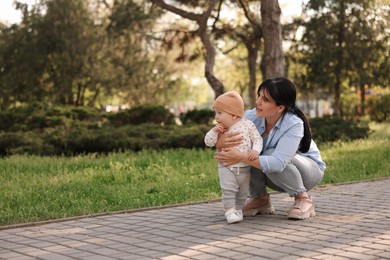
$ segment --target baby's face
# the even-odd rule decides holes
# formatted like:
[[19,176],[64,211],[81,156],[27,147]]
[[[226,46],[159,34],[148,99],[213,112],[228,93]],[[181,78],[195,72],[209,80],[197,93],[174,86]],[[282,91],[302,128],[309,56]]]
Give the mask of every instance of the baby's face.
[[229,128],[231,126],[238,121],[237,120],[238,117],[226,112],[222,110],[216,109],[214,109],[215,113],[215,119],[218,123],[223,124],[225,128]]

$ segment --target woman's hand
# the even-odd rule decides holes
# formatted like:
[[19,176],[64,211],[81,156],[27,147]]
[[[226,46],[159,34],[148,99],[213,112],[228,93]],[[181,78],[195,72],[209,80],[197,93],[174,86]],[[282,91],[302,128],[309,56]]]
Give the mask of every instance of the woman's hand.
[[238,149],[234,148],[222,148],[221,151],[216,152],[214,158],[219,161],[220,164],[226,167],[227,166],[238,163],[239,162],[243,162],[249,165],[259,169],[262,170],[262,166],[260,164],[258,157],[254,160],[249,160],[247,155],[242,153]]
[[228,166],[240,162],[241,160],[244,156],[245,155],[238,150],[239,149],[233,148],[224,148],[220,151],[216,152],[215,156],[213,157],[217,160],[224,166]]
[[224,148],[239,146],[242,142],[242,137],[240,133],[239,132],[235,132],[233,133],[223,134],[221,133],[219,134],[218,139],[216,146],[217,149]]

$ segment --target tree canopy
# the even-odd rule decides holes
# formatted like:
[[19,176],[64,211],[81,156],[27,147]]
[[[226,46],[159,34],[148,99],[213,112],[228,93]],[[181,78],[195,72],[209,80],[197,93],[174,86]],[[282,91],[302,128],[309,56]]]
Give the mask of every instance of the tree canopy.
[[[241,93],[249,106],[253,106],[256,98],[256,88],[260,81],[273,76],[288,75],[296,84],[303,95],[313,93],[316,99],[332,94],[335,113],[342,114],[342,97],[343,86],[362,88],[367,85],[385,88],[389,86],[390,31],[389,18],[390,9],[388,0],[312,0],[305,2],[302,16],[287,24],[281,24],[282,11],[277,0],[214,0],[210,1],[116,0],[111,2],[102,0],[41,0],[31,6],[16,1],[15,6],[22,14],[22,21],[17,24],[0,24],[0,109],[6,109],[23,104],[42,102],[62,105],[103,107],[110,103],[132,107],[145,104],[172,105],[183,100],[194,99],[199,91],[197,83],[203,78],[203,88],[209,86],[216,97],[227,90],[235,89]],[[290,49],[284,48],[282,43],[289,43]],[[363,90],[361,100],[363,105],[365,100]]]

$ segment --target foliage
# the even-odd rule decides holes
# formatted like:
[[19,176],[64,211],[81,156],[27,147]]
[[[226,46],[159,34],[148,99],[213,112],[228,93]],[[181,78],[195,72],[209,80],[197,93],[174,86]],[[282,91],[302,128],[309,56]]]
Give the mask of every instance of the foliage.
[[326,142],[345,141],[349,141],[359,139],[367,138],[370,133],[370,129],[367,122],[361,121],[362,122],[357,122],[350,119],[343,119],[337,116],[327,116],[320,118],[312,118],[310,121],[311,127],[313,134],[313,139],[317,142],[322,143]]
[[334,93],[335,113],[341,116],[341,87],[343,83],[357,86],[370,85],[374,84],[384,86],[389,85],[389,69],[390,65],[389,38],[389,23],[387,22],[390,10],[383,1],[377,1],[365,0],[361,1],[351,0],[336,1],[322,0],[320,1],[309,1],[306,8],[306,18],[303,24],[305,29],[301,42],[296,45],[296,50],[304,55],[299,58],[299,62],[306,65],[307,74],[302,75],[308,87],[314,90],[320,89],[325,93]]
[[344,117],[352,120],[356,118],[358,118],[359,114],[360,98],[356,92],[357,92],[355,88],[353,86],[352,88],[343,85],[342,92],[340,97],[342,105],[341,110]]
[[[101,31],[94,24],[85,1],[78,0],[68,1],[50,0],[52,1],[41,1],[29,11],[25,11],[20,25],[14,25],[10,28],[5,28],[1,33],[5,40],[0,46],[0,62],[2,78],[1,83],[3,88],[7,93],[6,99],[0,105],[4,107],[10,106],[16,102],[30,103],[36,101],[50,101],[56,104],[72,104],[76,105],[93,103],[94,95],[87,97],[88,91],[94,93],[99,80],[95,78],[91,80],[92,72],[97,72],[102,65],[97,58],[101,56],[104,49],[100,44],[104,41],[99,41]],[[97,73],[103,76],[104,73]]]
[[368,114],[373,121],[379,122],[390,121],[390,93],[385,95],[374,98],[371,98],[367,100],[367,106]]
[[115,85],[118,91],[115,95],[119,100],[119,104],[128,104],[131,108],[145,104],[155,104],[164,105],[180,99],[181,95],[179,94],[184,86],[182,78],[177,73],[181,68],[172,62],[173,58],[158,49],[158,41],[156,36],[152,32],[157,20],[161,15],[160,11],[148,7],[146,3],[140,3],[130,0],[128,1],[114,1],[111,15],[108,17],[109,23],[107,31],[111,48],[109,49],[110,59],[117,76],[110,79],[113,85]]
[[370,128],[374,130],[367,139],[361,139],[350,142],[340,142],[328,143],[321,147],[322,157],[327,165],[322,183],[327,184],[356,181],[361,180],[368,180],[383,177],[390,177],[389,170],[390,164],[388,158],[390,155],[390,129],[389,124],[370,124]]
[[180,119],[183,124],[201,124],[210,125],[212,122],[214,118],[214,111],[209,109],[193,109],[195,110],[190,110],[185,113],[180,114]]
[[[263,34],[261,28],[260,13],[261,1],[220,1],[211,12],[204,15],[204,22],[197,24],[201,12],[219,1],[170,1],[171,7],[183,8],[186,19],[172,16],[151,3],[160,1],[145,1],[123,0],[119,1],[77,0],[70,1],[56,0],[41,0],[30,6],[16,0],[15,5],[22,14],[22,23],[9,25],[0,23],[0,110],[37,102],[96,107],[100,109],[108,105],[127,105],[132,108],[143,104],[171,105],[178,101],[196,100],[195,94],[206,86],[207,79],[214,86],[217,93],[223,92],[222,82],[228,82],[227,88],[234,89],[250,97],[245,99],[252,108],[254,103],[256,82],[261,73],[259,64],[265,62]],[[287,45],[291,42],[285,35],[296,35],[291,41],[294,49],[288,59],[289,67],[288,74],[300,88],[300,92],[308,99],[318,99],[340,90],[339,86],[347,85],[357,87],[366,84],[384,86],[389,85],[389,28],[387,23],[389,12],[385,1],[352,0],[334,1],[325,0],[317,1],[308,1],[302,20],[295,20],[283,28]],[[305,32],[301,41],[294,31],[303,27]],[[336,107],[344,110],[347,105],[340,104],[335,100]],[[199,57],[206,57],[204,67]],[[200,29],[205,29],[203,36],[199,37]],[[202,85],[197,84],[202,77]],[[261,66],[264,72],[267,66]]]
[[[204,147],[204,136],[210,128],[214,117],[214,112],[209,109],[192,110],[181,115],[182,126],[176,125],[174,121],[174,115],[168,110],[161,106],[142,106],[113,113],[108,113],[85,107],[61,106],[52,106],[41,103],[36,103],[31,106],[18,107],[7,111],[0,111],[0,121],[2,122],[0,130],[0,155],[22,154],[55,155],[72,155],[86,153],[106,153],[117,151],[152,149],[185,148],[197,148]],[[342,141],[366,138],[369,132],[367,124],[363,122],[358,123],[350,119],[344,119],[337,117],[326,117],[322,118],[313,118],[311,122],[315,140],[321,142]]]
[[[144,150],[137,152],[130,151],[103,155],[93,153],[71,157],[54,156],[15,155],[0,159],[0,226],[6,225],[58,219],[69,217],[150,207],[208,200],[220,198],[220,189],[217,171],[217,162],[213,159],[214,149],[168,149],[164,150]],[[320,148],[322,156],[327,166],[322,184],[328,184],[376,179],[389,176],[390,130],[389,124],[376,124],[371,126],[376,131],[367,138],[350,142],[341,142],[322,144]]]
[[158,106],[144,105],[145,106],[140,106],[130,109],[122,110],[116,113],[110,114],[108,116],[110,123],[115,126],[122,126],[128,124],[136,125],[148,123],[151,123],[163,125],[169,125],[174,123],[174,115],[167,109],[162,106]]
[[0,24],[0,109],[7,109],[22,104],[30,104],[34,102],[49,102],[54,104],[99,107],[126,104],[131,107],[148,103],[167,104],[184,97],[176,94],[182,88],[187,87],[179,74],[171,76],[181,68],[177,66],[171,66],[171,60],[156,45],[156,41],[150,32],[161,13],[152,11],[148,5],[139,1],[116,1],[110,6],[100,1],[91,0],[87,1],[77,0],[70,1],[50,0],[39,1],[29,9],[26,5],[18,4],[18,8],[23,10],[22,23],[9,26]]
[[147,150],[140,152],[112,153],[106,156],[101,156],[94,154],[66,157],[14,156],[0,159],[0,195],[3,199],[0,205],[0,226],[4,225],[53,219],[97,213],[164,205],[217,198],[220,194],[218,176],[215,172],[216,166],[212,158],[212,154],[203,150],[187,149],[156,151]]
[[89,153],[101,153],[101,154],[118,151],[125,151],[129,150],[138,151],[145,149],[157,149],[155,150],[174,148],[200,148],[204,147],[204,136],[208,130],[208,126],[202,125],[183,126],[173,125],[164,126],[153,124],[143,124],[141,125],[130,125],[119,127],[88,128],[80,126],[74,126],[70,128],[48,128],[41,132],[36,131],[16,132],[0,132],[0,155],[26,154],[47,155],[73,155]]
[[9,110],[0,111],[0,120],[2,123],[0,126],[0,131],[31,131],[39,129],[60,127],[61,128],[69,128],[74,125],[82,125],[86,127],[88,126],[92,127],[101,124],[104,120],[105,114],[100,112],[93,108],[85,107],[61,106],[52,106],[42,103],[34,103],[29,106],[22,106],[13,108]]

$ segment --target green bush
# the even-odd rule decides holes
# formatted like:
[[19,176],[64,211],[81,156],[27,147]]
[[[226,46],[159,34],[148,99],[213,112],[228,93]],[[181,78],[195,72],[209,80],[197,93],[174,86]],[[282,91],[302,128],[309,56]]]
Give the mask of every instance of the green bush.
[[30,131],[28,132],[17,132],[9,133],[11,132],[6,133],[4,132],[0,133],[0,154],[1,156],[17,154],[26,154],[47,155],[51,155],[55,154],[55,147],[49,144],[44,142],[39,133],[34,132]]
[[73,128],[68,135],[67,146],[69,149],[65,152],[69,154],[92,153],[105,153],[124,150],[126,147],[126,133],[118,129],[113,128],[91,129],[81,128]]
[[390,94],[387,94],[382,96],[374,98],[371,98],[367,100],[367,110],[369,117],[370,115],[371,120],[378,122],[390,121]]
[[19,147],[23,145],[23,134],[21,133],[15,133],[1,132],[0,135],[0,154],[3,155],[8,155],[12,153],[12,149]]
[[317,142],[331,142],[340,140],[341,141],[348,141],[368,137],[370,130],[367,122],[358,122],[351,120],[342,119],[341,117],[333,116],[326,116],[321,118],[314,118],[310,120],[314,140]]
[[102,114],[96,109],[89,107],[71,107],[70,109],[72,116],[72,118],[78,120],[82,121],[89,120],[97,120],[101,118]]
[[162,106],[157,106],[146,105],[120,111],[116,113],[110,114],[108,116],[109,121],[112,125],[117,127],[127,125],[129,124],[134,125],[138,125],[148,123],[162,125],[169,125],[174,124],[174,115],[167,109]]
[[173,125],[161,126],[154,124],[145,124],[141,125],[129,125],[122,127],[107,127],[99,129],[91,129],[83,127],[78,127],[58,129],[53,128],[47,129],[42,133],[33,132],[33,131],[10,133],[4,132],[0,133],[0,155],[23,154],[56,155],[72,155],[90,153],[104,153],[129,150],[139,151],[145,149],[191,148],[200,148],[204,147],[204,136],[208,130],[208,127],[204,125],[182,126]]
[[29,107],[19,107],[11,110],[1,111],[0,112],[0,131],[24,131],[28,130],[26,123],[27,119],[32,112],[31,108]]
[[65,127],[55,127],[57,128],[52,128],[44,129],[44,130],[41,135],[44,144],[47,144],[48,147],[53,147],[52,151],[52,155],[64,155],[69,154],[71,153],[71,149],[68,145],[69,141],[69,133],[70,129]]
[[[106,153],[115,151],[153,149],[184,148],[204,148],[204,136],[210,128],[211,123],[215,113],[207,109],[190,111],[182,116],[185,125],[179,126],[173,123],[173,114],[163,107],[146,106],[123,111],[116,114],[109,114],[86,108],[62,107],[51,107],[37,104],[27,107],[21,107],[0,113],[1,126],[0,133],[0,155],[23,154],[21,153],[44,155],[73,155],[83,153]],[[318,142],[326,142],[350,140],[367,137],[370,132],[367,123],[348,120],[336,117],[312,118],[311,122],[314,138]]]
[[212,122],[214,118],[214,111],[209,109],[201,109],[199,110],[195,109],[190,111],[189,111],[180,115],[180,119],[183,124],[199,124],[210,125]]
[[50,106],[39,103],[35,103],[29,106],[23,106],[0,112],[0,122],[3,122],[0,126],[0,131],[27,131],[35,129],[42,129],[56,127],[61,127],[63,126],[68,127],[75,125],[83,124],[87,126],[92,125],[97,125],[98,122],[103,122],[106,114],[100,113],[95,108],[84,107],[62,106],[64,107],[54,106]]
[[176,126],[176,131],[169,136],[167,140],[168,148],[203,148],[205,147],[204,140],[205,135],[209,129],[209,127],[205,125],[192,125],[194,126],[184,127]]

